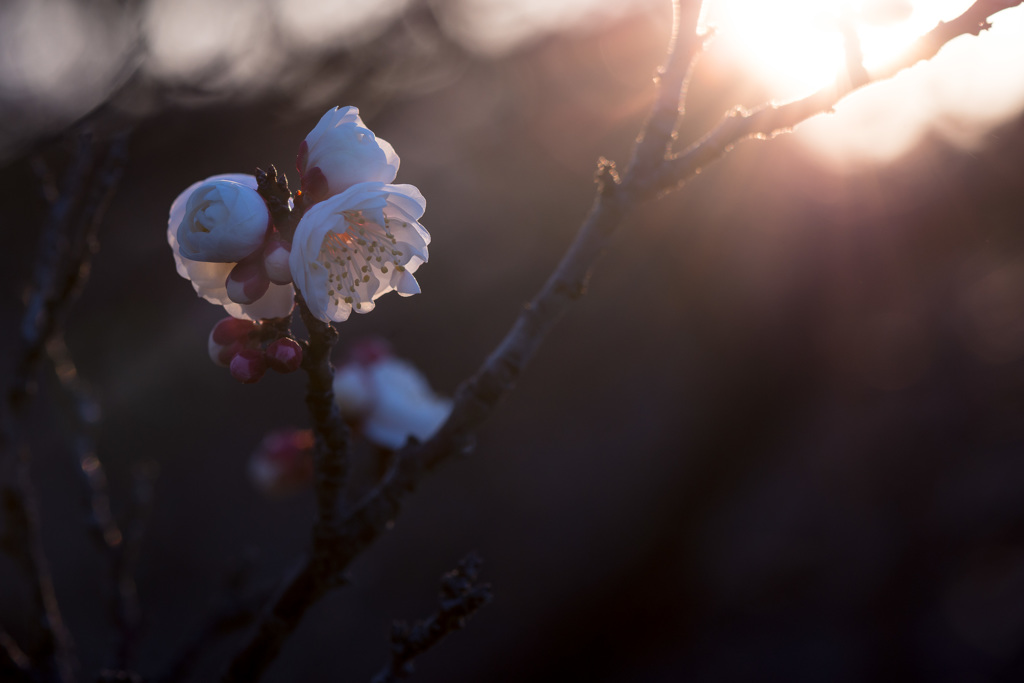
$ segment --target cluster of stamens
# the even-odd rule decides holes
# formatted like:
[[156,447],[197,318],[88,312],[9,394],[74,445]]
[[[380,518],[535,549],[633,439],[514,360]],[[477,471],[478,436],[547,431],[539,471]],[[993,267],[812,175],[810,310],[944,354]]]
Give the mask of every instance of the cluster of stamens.
[[[402,264],[405,255],[397,246],[397,239],[391,231],[393,219],[385,217],[383,226],[369,219],[359,210],[346,210],[341,212],[345,228],[343,232],[332,231],[327,234],[321,247],[319,262],[328,272],[328,295],[335,305],[348,304],[360,309],[363,303],[371,302],[374,291],[367,294],[358,292],[360,285],[367,284],[376,279],[371,270],[371,265],[383,274],[389,273],[389,265],[399,272],[406,270]],[[403,221],[397,221],[405,228],[409,225]]]

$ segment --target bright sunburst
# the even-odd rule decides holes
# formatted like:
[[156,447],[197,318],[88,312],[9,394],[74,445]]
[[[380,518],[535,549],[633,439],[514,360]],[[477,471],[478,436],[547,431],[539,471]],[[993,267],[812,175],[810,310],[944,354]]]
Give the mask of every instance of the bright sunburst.
[[860,39],[867,70],[884,64],[899,54],[917,37],[929,30],[939,21],[954,17],[971,4],[970,0],[932,0],[912,2],[905,0],[712,0],[705,5],[703,23],[718,27],[718,40],[772,88],[779,100],[793,99],[809,93],[832,82],[843,70],[844,54],[841,26],[844,21],[850,22]]

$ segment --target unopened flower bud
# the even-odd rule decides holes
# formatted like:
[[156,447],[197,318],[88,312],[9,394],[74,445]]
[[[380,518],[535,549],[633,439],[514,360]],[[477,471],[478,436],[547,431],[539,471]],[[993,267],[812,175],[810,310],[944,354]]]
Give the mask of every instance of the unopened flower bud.
[[390,144],[374,135],[361,120],[357,107],[336,107],[328,111],[301,144],[297,158],[297,168],[301,177],[301,186],[308,203],[314,203],[341,192],[357,183],[371,181],[390,183],[394,180],[399,166],[399,158]]
[[276,230],[267,240],[263,250],[263,266],[271,283],[282,285],[291,284],[292,278],[289,261],[290,253],[290,247]]
[[271,283],[262,263],[262,252],[238,263],[232,268],[225,282],[225,287],[230,300],[239,304],[252,304],[266,294]]
[[293,372],[300,367],[303,355],[300,345],[293,339],[286,337],[274,341],[267,348],[264,354],[269,367],[278,372],[283,373]]
[[262,353],[256,349],[242,348],[231,360],[229,366],[231,374],[236,380],[246,384],[255,383],[265,374],[267,367],[266,361]]
[[[178,241],[178,231],[185,220],[188,203],[201,188],[217,181],[229,181],[249,189],[255,194],[259,183],[253,175],[241,174],[221,174],[192,184],[177,196],[170,209],[168,220],[167,239],[172,251],[178,275],[189,280],[198,295],[211,303],[223,306],[226,312],[234,317],[257,321],[261,319],[285,317],[294,309],[294,288],[289,285],[271,285],[264,296],[252,304],[237,304],[228,297],[226,289],[226,279],[238,261],[213,262],[186,258]],[[262,253],[262,242],[252,241],[257,254]],[[259,238],[266,237],[266,227]],[[210,254],[203,254],[207,259]]]
[[311,430],[300,430],[290,429],[272,432],[266,435],[260,445],[251,457],[248,468],[249,475],[254,485],[264,493],[275,496],[286,495],[297,492],[309,484],[312,480],[313,470],[312,450],[314,445],[314,438]]
[[225,367],[229,365],[233,357],[241,350],[247,346],[250,333],[257,329],[257,324],[251,321],[228,317],[218,322],[212,329],[208,339],[208,351],[211,359],[217,364]]
[[194,190],[188,198],[183,218],[176,228],[176,234],[180,256],[195,261],[230,263],[240,261],[260,248],[270,224],[270,214],[262,197],[252,188],[233,180],[219,179],[206,182]]

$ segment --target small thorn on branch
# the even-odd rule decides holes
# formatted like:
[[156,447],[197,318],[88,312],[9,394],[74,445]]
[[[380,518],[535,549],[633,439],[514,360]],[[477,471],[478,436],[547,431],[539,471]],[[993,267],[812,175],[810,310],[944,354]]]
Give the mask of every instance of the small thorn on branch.
[[419,621],[412,625],[402,621],[394,621],[391,638],[392,660],[373,678],[373,683],[390,683],[413,674],[413,659],[438,644],[445,636],[464,627],[466,620],[493,599],[491,585],[478,583],[482,560],[476,553],[470,553],[455,569],[442,576],[439,598],[439,611],[427,619]]

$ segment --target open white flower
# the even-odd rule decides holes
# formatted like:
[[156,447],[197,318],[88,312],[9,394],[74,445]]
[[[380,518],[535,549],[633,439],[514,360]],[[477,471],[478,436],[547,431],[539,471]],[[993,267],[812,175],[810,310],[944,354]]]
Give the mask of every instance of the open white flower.
[[384,448],[395,449],[401,448],[411,436],[423,442],[431,437],[447,419],[452,409],[452,401],[435,394],[423,374],[409,362],[393,357],[388,349],[377,340],[368,340],[361,346],[370,353],[361,353],[359,348],[355,349],[354,358],[336,370],[333,386],[334,395],[342,417],[359,429],[369,441]]
[[185,211],[176,233],[179,251],[184,258],[197,261],[228,263],[239,262],[261,247],[271,224],[270,215],[265,202],[252,186],[225,178],[204,181],[191,192],[185,206]]
[[176,198],[172,204],[169,216],[167,238],[172,250],[178,274],[189,280],[198,295],[212,303],[222,305],[228,314],[234,317],[256,321],[266,318],[282,317],[290,313],[294,303],[294,290],[291,285],[270,284],[265,294],[249,304],[238,304],[229,298],[226,283],[228,276],[237,264],[232,262],[217,262],[197,261],[182,256],[178,239],[178,229],[186,215],[189,199],[197,189],[212,181],[227,180],[254,190],[258,187],[254,176],[242,174],[222,174],[205,179],[190,186]]
[[390,185],[379,182],[364,182],[356,185],[311,207],[299,222],[294,235],[290,257],[290,266],[295,285],[302,294],[311,312],[322,321],[345,321],[354,309],[362,314],[372,310],[376,299],[393,289],[403,296],[419,293],[419,285],[412,274],[428,259],[429,234],[418,221],[425,208],[425,199],[415,187],[410,185]]
[[300,146],[296,165],[301,177],[301,187],[309,203],[317,202],[342,192],[356,183],[371,181],[390,183],[395,179],[400,161],[392,146],[384,140],[375,136],[361,120],[357,107],[332,108],[321,119]]

